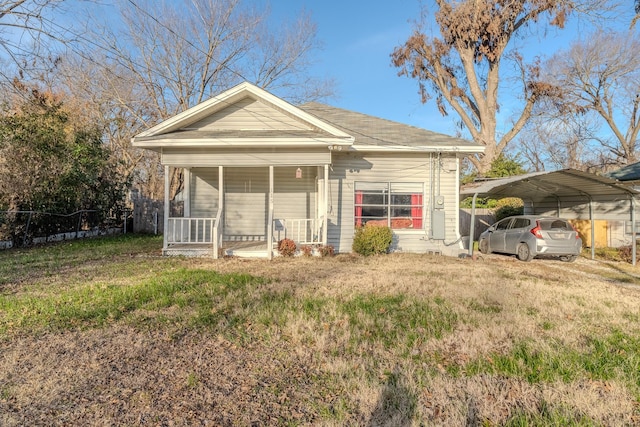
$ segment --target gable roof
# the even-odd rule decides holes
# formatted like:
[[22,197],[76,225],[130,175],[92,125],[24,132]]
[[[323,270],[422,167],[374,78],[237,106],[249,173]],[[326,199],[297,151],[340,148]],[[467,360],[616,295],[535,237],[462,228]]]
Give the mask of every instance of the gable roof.
[[333,125],[354,137],[353,148],[357,150],[375,151],[380,150],[413,150],[420,149],[426,151],[458,151],[468,153],[484,152],[484,147],[480,144],[460,138],[457,138],[408,125],[356,112],[330,106],[315,102],[311,102],[299,106],[305,111]]
[[165,147],[318,146],[346,146],[356,150],[371,151],[447,151],[467,153],[477,153],[485,150],[482,145],[459,138],[455,138],[407,125],[314,102],[297,107],[252,84],[245,82],[156,125],[132,138],[132,144],[137,147],[159,150]]
[[[132,144],[137,147],[155,149],[174,146],[185,147],[220,146],[246,146],[265,145],[265,139],[268,145],[316,144],[321,145],[350,145],[353,139],[350,135],[256,86],[245,82],[160,123],[132,138]],[[226,112],[233,109],[238,103],[249,107],[252,103],[259,106],[255,108],[245,108],[243,112],[251,123],[248,128],[218,126],[209,119],[217,115],[220,120],[228,119]]]

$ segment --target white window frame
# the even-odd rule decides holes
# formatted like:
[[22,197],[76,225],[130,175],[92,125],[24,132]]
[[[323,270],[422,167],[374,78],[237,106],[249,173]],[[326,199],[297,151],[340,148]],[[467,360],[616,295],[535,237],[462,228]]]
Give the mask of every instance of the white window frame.
[[[409,232],[413,231],[422,232],[426,229],[425,218],[425,183],[422,181],[354,181],[354,195],[354,226],[358,227],[358,219],[368,218],[357,214],[358,207],[378,207],[386,211],[386,215],[378,217],[374,221],[386,221],[386,225],[391,227],[394,232]],[[421,227],[392,228],[392,220],[396,219],[399,220],[406,217],[392,217],[391,214],[394,208],[404,208],[419,208],[421,213],[419,218],[409,215],[408,219],[412,221],[420,221]],[[359,187],[373,187],[377,186],[382,187],[382,194],[384,200],[382,204],[364,203],[364,200],[358,201],[358,192],[367,192]],[[421,204],[392,204],[392,196],[395,195],[421,195]],[[403,186],[409,187],[408,191],[397,191]],[[410,187],[415,186],[415,191]]]

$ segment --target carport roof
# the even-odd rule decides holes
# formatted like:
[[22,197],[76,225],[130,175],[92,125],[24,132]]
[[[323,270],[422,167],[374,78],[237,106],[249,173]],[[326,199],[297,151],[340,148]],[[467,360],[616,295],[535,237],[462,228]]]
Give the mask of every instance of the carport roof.
[[480,197],[502,198],[507,197],[515,197],[534,202],[543,200],[551,196],[561,198],[579,196],[587,196],[595,200],[599,197],[622,196],[626,197],[640,193],[614,179],[572,169],[563,169],[565,170],[536,172],[523,175],[477,182],[462,187],[460,194],[461,198],[471,197],[476,194]]

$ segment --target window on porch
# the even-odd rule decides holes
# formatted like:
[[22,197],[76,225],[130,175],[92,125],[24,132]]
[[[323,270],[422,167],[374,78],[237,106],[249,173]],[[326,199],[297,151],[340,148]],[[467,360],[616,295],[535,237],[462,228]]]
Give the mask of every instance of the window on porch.
[[393,229],[423,229],[423,217],[424,205],[423,201],[424,183],[369,182],[356,182],[354,200],[355,211],[354,215],[356,227],[368,224],[388,225]]

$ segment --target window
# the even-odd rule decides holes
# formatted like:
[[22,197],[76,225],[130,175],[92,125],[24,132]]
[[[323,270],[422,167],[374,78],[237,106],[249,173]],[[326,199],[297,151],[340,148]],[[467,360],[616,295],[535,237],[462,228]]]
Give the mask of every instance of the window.
[[541,230],[556,230],[569,231],[573,231],[572,225],[563,220],[540,220],[539,223]]
[[512,220],[512,218],[508,218],[504,220],[503,220],[496,224],[495,229],[498,230],[506,230],[511,222]]
[[367,224],[387,225],[394,229],[423,229],[423,183],[356,182],[354,199],[355,211],[355,226],[361,226]]
[[514,221],[513,225],[510,227],[513,229],[517,229],[529,227],[530,223],[529,219],[523,218],[516,218]]

